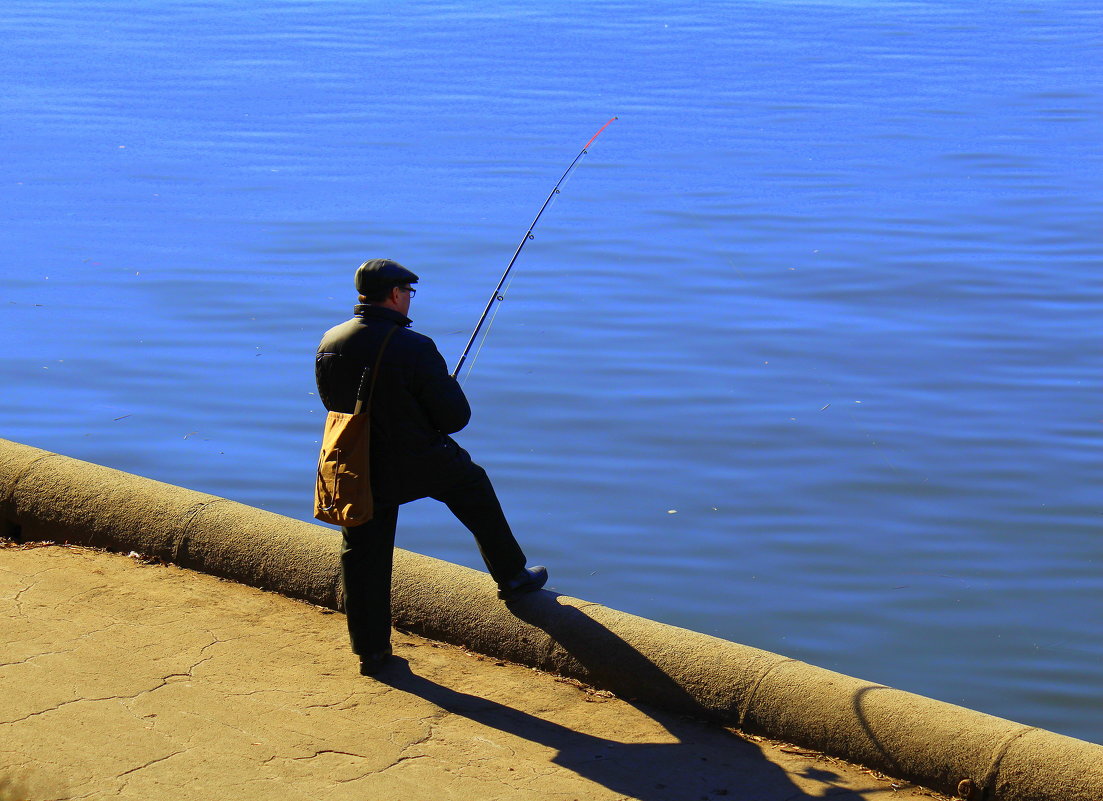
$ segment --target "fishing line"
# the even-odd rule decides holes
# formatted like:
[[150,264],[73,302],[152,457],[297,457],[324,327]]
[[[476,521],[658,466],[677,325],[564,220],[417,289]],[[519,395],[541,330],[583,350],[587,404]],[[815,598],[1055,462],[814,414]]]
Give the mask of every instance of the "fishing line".
[[[525,245],[530,240],[534,238],[533,231],[542,215],[552,201],[559,193],[566,179],[587,152],[590,145],[618,117],[613,117],[604,124],[585,144],[564,172],[544,201],[535,217],[522,238],[485,307],[452,373],[453,379],[458,375],[495,302],[504,301],[506,283],[512,268]],[[485,333],[479,348],[479,351],[487,339]],[[467,375],[472,371],[469,367]]]
[[504,295],[508,290],[513,279],[512,275],[504,286],[502,291],[497,299],[499,302],[495,307],[488,320],[484,332],[479,340],[479,344],[471,358],[463,378],[460,380],[461,386],[465,385],[489,336],[496,318],[497,314],[501,307],[500,301],[504,299]]

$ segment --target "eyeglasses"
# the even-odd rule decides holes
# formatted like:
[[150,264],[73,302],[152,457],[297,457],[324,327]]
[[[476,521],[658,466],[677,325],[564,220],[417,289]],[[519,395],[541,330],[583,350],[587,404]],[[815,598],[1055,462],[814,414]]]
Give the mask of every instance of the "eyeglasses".
[[416,289],[408,286],[401,286],[397,288],[408,293],[411,298],[416,295]]

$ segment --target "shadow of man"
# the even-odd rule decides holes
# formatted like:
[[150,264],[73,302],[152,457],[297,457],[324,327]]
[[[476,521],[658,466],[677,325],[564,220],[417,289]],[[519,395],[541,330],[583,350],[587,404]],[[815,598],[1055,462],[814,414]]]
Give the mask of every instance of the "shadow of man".
[[[799,775],[824,787],[821,795],[810,795],[802,790],[783,769],[767,759],[759,747],[725,729],[627,701],[664,727],[678,742],[625,742],[587,734],[494,701],[451,689],[412,673],[404,660],[398,659],[375,678],[398,690],[416,695],[445,711],[555,750],[552,762],[617,793],[642,801],[695,801],[718,798],[795,801],[822,797],[828,793],[842,801],[861,801],[863,794],[837,786],[838,774],[809,766]],[[635,694],[622,692],[646,683],[661,684],[662,694],[681,694],[680,708],[700,708],[674,681],[628,643],[575,608],[559,604],[555,593],[541,592],[509,605],[516,616],[542,628],[572,656],[588,668],[591,675],[632,677],[604,684],[625,699]]]

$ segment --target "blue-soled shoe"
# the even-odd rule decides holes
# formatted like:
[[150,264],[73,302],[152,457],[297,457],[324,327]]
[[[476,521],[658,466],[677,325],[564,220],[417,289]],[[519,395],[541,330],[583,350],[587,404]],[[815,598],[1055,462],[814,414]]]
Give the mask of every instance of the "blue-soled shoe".
[[536,566],[532,568],[526,568],[509,581],[499,586],[498,597],[507,600],[541,589],[546,583],[548,579],[548,573],[545,566]]

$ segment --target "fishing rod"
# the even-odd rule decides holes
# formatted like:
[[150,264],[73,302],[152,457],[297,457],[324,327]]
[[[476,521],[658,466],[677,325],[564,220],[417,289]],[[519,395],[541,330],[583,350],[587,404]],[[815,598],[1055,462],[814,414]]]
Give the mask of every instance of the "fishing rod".
[[588,148],[592,143],[617,117],[613,117],[598,130],[582,148],[564,172],[543,203],[516,249],[479,319],[452,373],[453,378],[457,377],[461,368],[489,313],[495,302],[504,300],[504,293],[502,289],[512,268],[524,246],[529,240],[534,238],[533,231],[542,215],[554,197],[560,193],[560,188],[568,176],[586,153]]

